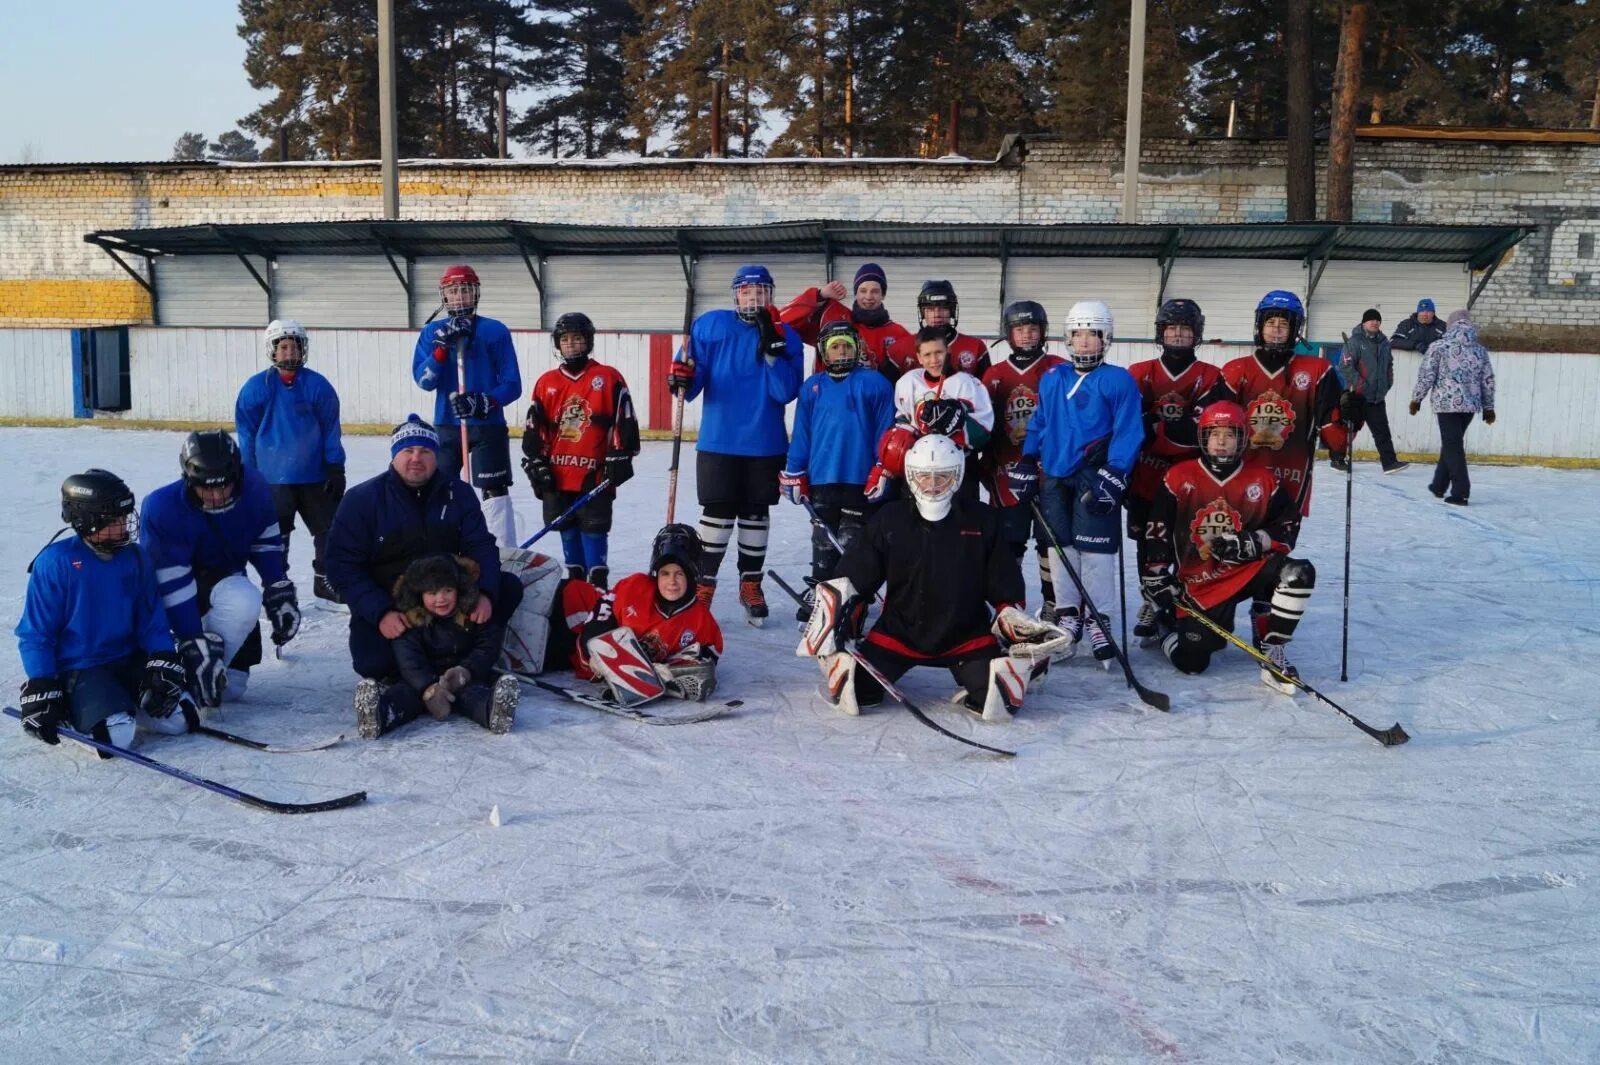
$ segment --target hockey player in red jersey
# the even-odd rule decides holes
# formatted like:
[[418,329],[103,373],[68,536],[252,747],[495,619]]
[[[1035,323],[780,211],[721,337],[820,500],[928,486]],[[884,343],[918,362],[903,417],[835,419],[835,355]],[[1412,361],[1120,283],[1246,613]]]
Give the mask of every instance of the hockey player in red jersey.
[[1036,544],[1045,616],[1053,616],[1056,602],[1049,564],[1049,540],[1037,526],[1030,507],[1010,492],[1010,470],[1021,458],[1027,427],[1038,405],[1040,381],[1045,374],[1065,361],[1061,356],[1045,353],[1044,344],[1048,331],[1048,317],[1044,308],[1034,301],[1018,301],[1005,308],[1003,320],[1010,356],[994,364],[983,374],[983,385],[992,400],[996,426],[983,455],[983,467],[991,503],[999,511],[1003,532],[1020,559],[1025,554],[1030,536]]
[[[1222,377],[1219,367],[1198,361],[1194,350],[1204,337],[1205,318],[1199,305],[1189,299],[1171,299],[1162,303],[1155,320],[1155,336],[1162,352],[1157,358],[1136,362],[1129,368],[1141,395],[1146,439],[1131,479],[1125,501],[1128,533],[1135,545],[1137,572],[1143,572],[1146,561],[1144,527],[1153,500],[1165,474],[1176,462],[1197,456],[1200,450],[1192,443],[1175,441],[1168,433],[1169,426],[1192,418],[1196,403],[1212,389]],[[1158,637],[1154,605],[1147,601],[1141,605],[1133,633],[1143,646],[1152,646]]]
[[[892,381],[914,363],[915,347],[912,332],[891,319],[884,302],[888,286],[885,271],[877,263],[865,263],[856,272],[854,278],[854,303],[848,306],[843,302],[850,294],[840,281],[831,281],[820,287],[807,288],[780,311],[781,320],[795,329],[805,343],[817,347],[820,329],[834,322],[841,321],[852,324],[861,341],[860,364],[879,370]],[[825,368],[820,347],[811,372],[823,372]]]
[[585,504],[568,524],[559,530],[569,575],[604,588],[608,581],[608,542],[616,489],[633,475],[632,460],[639,452],[639,428],[627,384],[620,372],[592,359],[595,329],[587,315],[575,312],[562,315],[556,322],[551,338],[561,365],[540,376],[532,392],[525,425],[522,465],[536,496],[542,501],[545,522],[553,521],[603,479],[609,478],[612,486]]
[[[949,350],[951,370],[965,372],[980,380],[991,364],[986,344],[975,337],[961,333],[956,328],[959,318],[959,305],[953,284],[946,280],[925,281],[918,295],[919,327],[942,329]],[[901,367],[902,371],[911,369],[913,364],[909,361]]]
[[571,658],[578,677],[604,681],[619,704],[633,707],[664,695],[695,701],[707,699],[716,687],[716,665],[723,649],[723,635],[708,606],[696,600],[695,591],[700,572],[701,544],[693,527],[677,523],[664,526],[655,537],[648,572],[629,575],[608,592],[581,581],[566,581],[559,592],[559,611],[576,639]]
[[[1245,450],[1250,424],[1245,410],[1229,400],[1207,405],[1199,419],[1200,457],[1177,462],[1162,479],[1145,524],[1145,562],[1141,570],[1142,592],[1156,606],[1166,632],[1161,644],[1168,658],[1182,673],[1201,673],[1226,642],[1188,615],[1189,603],[1199,606],[1217,625],[1232,629],[1236,604],[1249,600],[1270,603],[1270,610],[1252,615],[1254,643],[1286,676],[1299,676],[1285,653],[1316,581],[1311,562],[1289,556],[1299,533],[1300,511],[1296,498],[1273,472],[1263,452]],[[1262,668],[1261,681],[1290,695],[1295,689]]]

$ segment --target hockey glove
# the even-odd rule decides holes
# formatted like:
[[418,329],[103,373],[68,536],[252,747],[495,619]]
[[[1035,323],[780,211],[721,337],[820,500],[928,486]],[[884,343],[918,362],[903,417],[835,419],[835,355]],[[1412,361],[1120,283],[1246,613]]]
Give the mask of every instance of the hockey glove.
[[263,604],[272,626],[272,642],[280,647],[293,639],[298,632],[301,621],[301,612],[298,605],[295,587],[291,581],[284,579],[268,585],[263,594]]
[[214,634],[205,633],[198,637],[180,641],[177,650],[189,676],[190,684],[203,705],[210,707],[219,706],[227,683],[225,653],[225,646],[221,637]]
[[1172,613],[1183,588],[1173,573],[1163,567],[1152,572],[1146,572],[1141,578],[1141,591],[1144,598],[1159,611],[1168,614]]
[[962,429],[966,415],[966,407],[961,401],[954,399],[928,399],[916,408],[917,427],[923,434],[936,434],[952,437]]
[[[1028,505],[1037,495],[1040,470],[1036,459],[1025,457],[1020,460],[1002,467],[1001,485],[997,485],[1002,504],[1010,506]],[[1005,500],[1006,495],[1010,495],[1010,501]]]
[[472,329],[472,314],[461,314],[447,320],[436,335],[437,340],[446,344],[461,338],[470,336]]
[[671,393],[675,395],[686,394],[693,385],[695,374],[695,362],[686,356],[684,358],[676,359],[670,364],[667,376],[667,385]]
[[1263,529],[1252,532],[1229,532],[1210,538],[1210,550],[1213,561],[1228,564],[1242,564],[1256,561],[1264,555],[1271,545],[1270,536]]
[[521,460],[521,464],[536,498],[542,500],[546,493],[554,491],[555,486],[552,466],[548,458],[542,455],[526,456]]
[[760,331],[759,350],[769,365],[774,365],[788,353],[787,340],[770,313],[763,312],[758,318],[758,326]]
[[780,488],[783,494],[790,502],[798,505],[810,499],[810,484],[808,475],[803,472],[794,472],[785,470],[780,475]]
[[139,711],[149,717],[158,718],[168,718],[178,707],[187,690],[187,673],[177,653],[159,652],[147,656],[139,701]]
[[449,400],[451,409],[457,418],[466,419],[480,419],[486,417],[500,405],[488,394],[481,392],[458,392],[451,395]]
[[610,452],[606,457],[604,465],[606,478],[610,480],[613,491],[634,476],[632,457],[625,452]]
[[877,503],[883,501],[888,495],[894,480],[887,472],[881,463],[875,464],[864,487],[864,493],[866,500],[870,503]]
[[51,745],[59,744],[57,727],[68,722],[68,697],[62,681],[53,675],[39,678],[30,678],[22,685],[19,705],[24,730],[29,736]]
[[442,720],[449,716],[456,697],[441,681],[428,687],[422,694],[422,701],[429,714],[436,720]]
[[1113,513],[1120,506],[1126,487],[1125,476],[1110,468],[1102,465],[1095,473],[1091,483],[1084,493],[1084,504],[1089,514],[1104,515]]
[[342,498],[346,489],[346,479],[345,466],[341,464],[329,464],[325,466],[325,479],[323,487],[325,494],[336,501]]
[[1365,400],[1361,394],[1353,391],[1346,391],[1340,397],[1339,406],[1340,416],[1351,436],[1359,432],[1365,423]]
[[992,633],[1005,645],[1008,654],[1037,659],[1048,657],[1072,643],[1073,639],[1066,630],[1059,626],[1032,616],[1014,606],[1007,605],[1000,609],[992,626]]
[[815,585],[815,603],[796,650],[797,656],[823,657],[846,650],[860,635],[865,613],[865,605],[849,578],[837,577]]

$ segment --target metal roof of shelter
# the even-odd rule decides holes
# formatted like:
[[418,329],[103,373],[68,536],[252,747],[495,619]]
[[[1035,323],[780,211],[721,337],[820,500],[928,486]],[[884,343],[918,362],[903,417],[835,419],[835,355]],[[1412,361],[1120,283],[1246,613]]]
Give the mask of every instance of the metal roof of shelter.
[[535,255],[726,254],[915,255],[1015,257],[1218,258],[1464,263],[1476,270],[1487,269],[1534,228],[1522,225],[1468,226],[1371,223],[1125,224],[975,224],[829,220],[730,226],[608,226],[499,221],[354,221],[204,225],[95,231],[83,239],[110,251],[143,257],[215,254],[261,256],[383,254],[408,258],[511,254]]

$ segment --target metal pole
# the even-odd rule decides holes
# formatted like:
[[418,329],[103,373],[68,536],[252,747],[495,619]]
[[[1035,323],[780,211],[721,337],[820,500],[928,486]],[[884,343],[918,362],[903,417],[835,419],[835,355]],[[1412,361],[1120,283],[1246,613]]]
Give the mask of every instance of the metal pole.
[[1144,61],[1146,8],[1145,0],[1132,0],[1131,7],[1125,150],[1125,165],[1122,222],[1126,224],[1138,223],[1137,207],[1142,108],[1142,88]]
[[397,163],[397,114],[395,72],[394,0],[378,0],[378,52],[379,70],[381,174],[385,219],[396,220],[399,216],[398,170]]
[[508,92],[514,80],[508,73],[500,72],[496,77],[498,132],[498,159],[508,159],[508,113],[507,102]]

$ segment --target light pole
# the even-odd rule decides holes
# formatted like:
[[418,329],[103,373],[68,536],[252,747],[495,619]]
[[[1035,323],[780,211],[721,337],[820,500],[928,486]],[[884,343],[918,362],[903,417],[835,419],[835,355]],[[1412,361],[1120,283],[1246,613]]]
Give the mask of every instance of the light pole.
[[1134,224],[1138,222],[1137,209],[1140,144],[1142,110],[1142,86],[1144,61],[1146,0],[1131,0],[1127,109],[1126,114],[1125,162],[1122,220],[1123,224]]
[[514,79],[507,73],[501,71],[496,74],[495,80],[497,100],[498,130],[498,159],[508,159],[508,149],[507,95]]
[[397,116],[395,70],[394,0],[378,0],[378,51],[379,73],[381,178],[385,219],[398,220],[399,206],[397,159]]
[[711,139],[710,153],[711,158],[721,158],[725,155],[723,134],[724,114],[724,87],[725,73],[720,69],[709,72],[707,76],[712,82]]

